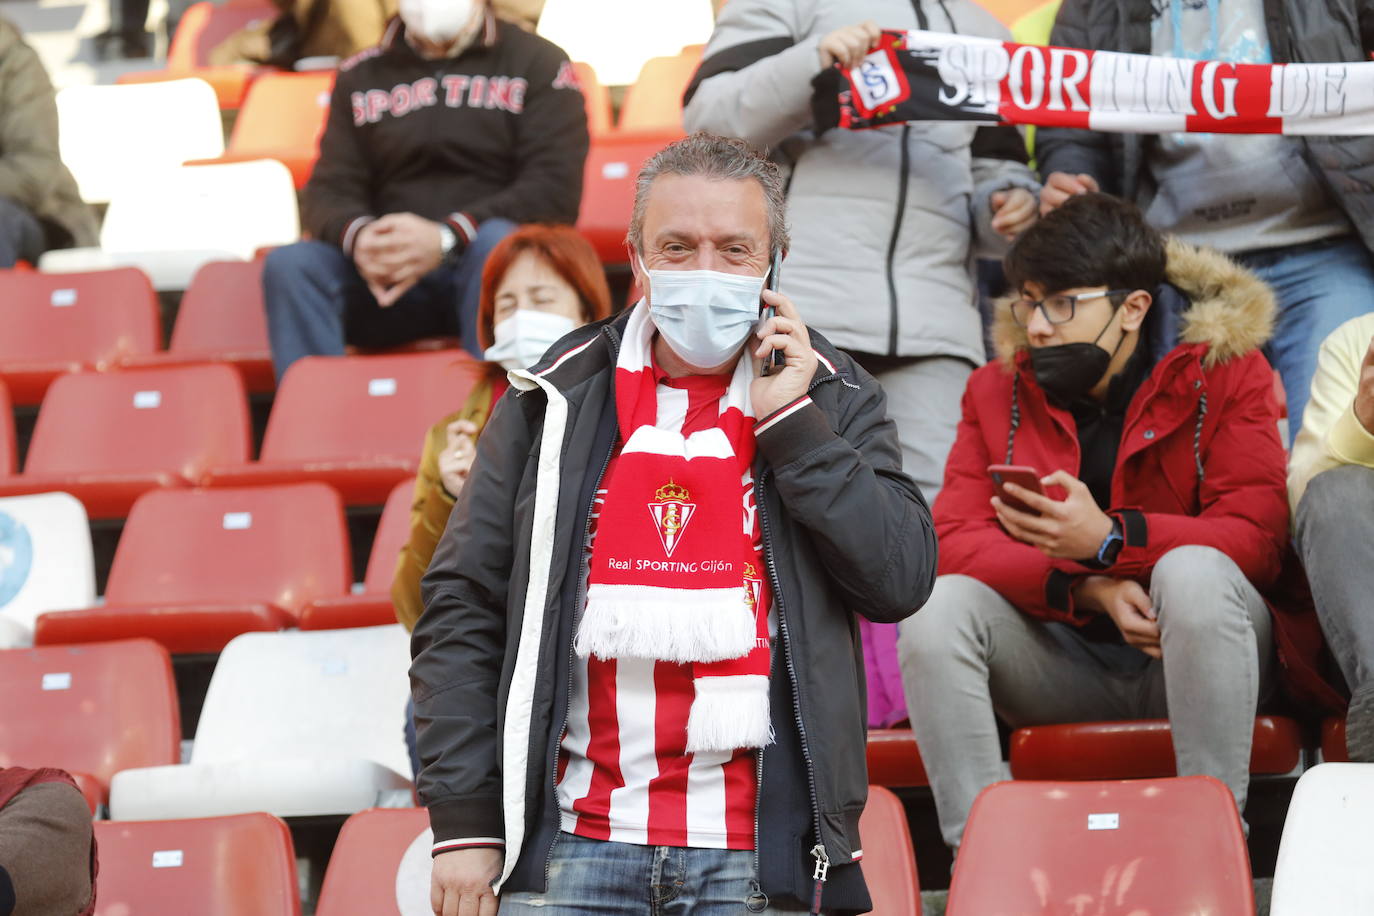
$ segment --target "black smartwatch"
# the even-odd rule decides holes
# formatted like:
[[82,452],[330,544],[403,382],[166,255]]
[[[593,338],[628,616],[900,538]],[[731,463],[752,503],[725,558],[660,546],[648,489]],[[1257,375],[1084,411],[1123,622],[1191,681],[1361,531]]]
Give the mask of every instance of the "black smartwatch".
[[1106,569],[1114,565],[1124,544],[1124,539],[1122,525],[1119,519],[1112,517],[1112,528],[1099,547],[1095,556],[1089,560],[1083,561],[1083,565],[1098,569]]

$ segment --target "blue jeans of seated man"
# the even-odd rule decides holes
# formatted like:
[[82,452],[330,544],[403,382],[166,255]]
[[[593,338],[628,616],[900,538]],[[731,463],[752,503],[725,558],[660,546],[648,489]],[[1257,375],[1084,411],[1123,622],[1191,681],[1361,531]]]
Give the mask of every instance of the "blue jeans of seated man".
[[352,261],[337,245],[319,241],[301,242],[271,251],[264,264],[263,289],[275,372],[279,381],[295,360],[308,355],[343,355],[346,343],[377,349],[396,346],[424,337],[457,335],[471,354],[481,357],[476,328],[483,266],[492,248],[517,226],[508,220],[492,219],[482,223],[473,242],[459,255],[429,273],[389,308],[380,308]]
[[43,251],[45,242],[43,229],[36,217],[27,209],[7,198],[0,197],[0,268],[11,268],[21,259],[35,264]]
[[587,839],[567,832],[559,834],[553,850],[547,893],[509,892],[500,894],[501,916],[580,916],[738,916],[742,914],[787,914],[808,912],[794,903],[774,904],[759,890],[754,878],[754,853],[750,851],[653,846]]
[[1327,336],[1344,322],[1374,309],[1374,258],[1358,237],[1351,235],[1305,245],[1237,254],[1233,257],[1272,287],[1278,299],[1279,310],[1271,345],[1273,361],[1282,378],[1286,394],[1290,444],[1301,427],[1303,411],[1309,399],[1319,348]]

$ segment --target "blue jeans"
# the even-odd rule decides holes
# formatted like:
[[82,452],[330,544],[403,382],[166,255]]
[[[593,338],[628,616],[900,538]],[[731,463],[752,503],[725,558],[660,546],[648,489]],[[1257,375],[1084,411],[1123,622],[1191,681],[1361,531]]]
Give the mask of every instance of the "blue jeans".
[[594,840],[560,832],[554,847],[546,893],[508,892],[500,896],[501,915],[558,916],[736,916],[743,913],[807,913],[793,904],[776,906],[759,890],[754,878],[754,853],[749,851],[653,846]]
[[1348,236],[1311,244],[1238,254],[1233,256],[1272,287],[1278,299],[1279,311],[1271,346],[1272,360],[1283,380],[1287,400],[1290,443],[1301,427],[1302,415],[1309,397],[1320,345],[1328,335],[1347,320],[1374,310],[1374,259],[1357,236]]
[[335,244],[310,240],[276,249],[267,256],[263,274],[263,286],[274,367],[278,381],[294,361],[306,355],[343,355],[346,343],[372,348],[394,347],[424,337],[457,335],[471,354],[481,357],[476,328],[483,267],[492,248],[517,226],[503,218],[483,221],[473,242],[457,257],[434,269],[389,308],[380,308],[350,258]]
[[19,259],[35,264],[43,251],[45,241],[42,226],[34,215],[27,209],[5,197],[0,197],[0,268],[13,268]]

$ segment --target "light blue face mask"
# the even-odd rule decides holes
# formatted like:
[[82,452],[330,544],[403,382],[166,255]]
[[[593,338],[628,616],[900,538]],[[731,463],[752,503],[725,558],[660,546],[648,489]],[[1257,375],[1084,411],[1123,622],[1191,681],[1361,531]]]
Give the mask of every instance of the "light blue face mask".
[[766,277],[747,276],[708,270],[646,270],[649,284],[650,314],[655,325],[674,352],[691,366],[701,369],[712,369],[722,365],[735,356],[755,328],[760,314],[760,297]]

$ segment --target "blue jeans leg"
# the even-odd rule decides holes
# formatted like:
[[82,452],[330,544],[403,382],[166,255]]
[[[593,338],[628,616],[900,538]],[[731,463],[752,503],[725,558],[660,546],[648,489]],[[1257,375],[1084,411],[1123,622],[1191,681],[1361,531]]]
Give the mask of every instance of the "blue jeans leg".
[[0,268],[13,268],[19,259],[35,263],[44,250],[44,233],[41,225],[30,211],[7,198],[0,197]]
[[351,303],[359,304],[372,298],[352,262],[338,246],[319,241],[304,241],[277,249],[267,255],[263,272],[263,288],[268,328],[276,376],[279,382],[289,367],[299,358],[309,355],[343,355],[345,343],[344,319]]
[[464,348],[475,357],[482,358],[483,352],[477,333],[477,324],[483,271],[486,261],[492,250],[499,242],[518,228],[513,221],[493,217],[481,223],[474,239],[458,259],[455,281],[456,286],[458,329]]
[[1236,258],[1272,287],[1278,299],[1279,311],[1271,346],[1274,362],[1283,380],[1287,400],[1290,441],[1297,435],[1310,391],[1320,345],[1330,333],[1346,321],[1374,309],[1374,258],[1357,237],[1351,236],[1310,245],[1241,254]]

